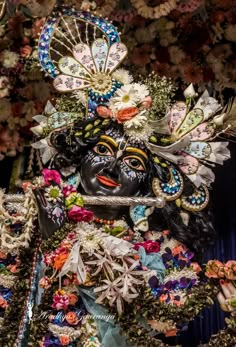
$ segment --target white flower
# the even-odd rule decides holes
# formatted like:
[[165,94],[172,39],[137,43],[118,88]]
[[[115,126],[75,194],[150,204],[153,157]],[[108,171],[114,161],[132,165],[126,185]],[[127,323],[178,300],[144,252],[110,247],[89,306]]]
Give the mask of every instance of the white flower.
[[17,64],[19,60],[19,55],[16,53],[9,50],[4,50],[1,54],[0,59],[2,63],[2,65],[6,68],[14,68]]
[[134,83],[133,86],[135,90],[136,91],[138,96],[140,99],[141,100],[145,98],[145,97],[149,95],[149,91],[146,85],[137,83]]
[[135,31],[135,35],[134,33],[136,39],[138,43],[151,43],[153,39],[151,35],[150,34],[148,27],[144,28],[139,28]]
[[78,90],[77,90],[73,92],[73,96],[78,100],[78,103],[80,103],[84,106],[86,107],[88,101],[86,92]]
[[117,69],[112,75],[112,78],[117,80],[123,84],[126,85],[126,84],[130,84],[133,80],[133,78],[128,71],[122,68],[119,68],[121,69]]
[[169,48],[170,60],[172,63],[176,65],[180,63],[185,57],[186,56],[184,51],[177,46],[170,46]]
[[137,129],[138,128],[142,128],[147,122],[147,117],[145,109],[144,111],[142,111],[137,115],[131,119],[125,122],[125,125],[126,129],[133,128]]
[[132,84],[128,84],[128,85],[123,86],[119,89],[116,92],[109,102],[109,106],[113,111],[117,111],[124,108],[136,106],[140,101],[139,95]]
[[3,25],[1,25],[0,28],[0,37],[2,37],[5,33],[5,29]]
[[135,127],[127,128],[126,125],[127,122],[125,122],[124,125],[124,129],[125,133],[129,138],[130,140],[139,142],[142,141],[144,142],[149,140],[149,138],[152,134],[153,133],[153,129],[146,123],[143,127],[139,128],[133,128]]
[[225,33],[225,38],[229,41],[236,42],[236,25],[230,25],[226,28]]
[[4,97],[8,96],[10,84],[9,86],[9,78],[6,76],[1,76],[0,79],[0,98],[4,98]]
[[44,130],[42,126],[40,125],[36,125],[38,126],[31,127],[30,130],[37,136],[41,136],[43,134],[43,130]]
[[196,96],[197,94],[194,89],[192,82],[186,89],[185,88],[183,95],[184,93],[185,98],[192,98]]
[[7,120],[11,115],[11,105],[8,99],[1,99],[0,102],[0,122]]

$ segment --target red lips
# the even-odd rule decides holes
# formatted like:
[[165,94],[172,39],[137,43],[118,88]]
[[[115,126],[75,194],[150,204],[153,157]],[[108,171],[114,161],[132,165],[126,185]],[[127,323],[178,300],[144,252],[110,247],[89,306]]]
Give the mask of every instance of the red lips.
[[121,186],[121,184],[119,184],[113,180],[105,176],[96,175],[96,178],[103,184],[107,186],[112,187]]

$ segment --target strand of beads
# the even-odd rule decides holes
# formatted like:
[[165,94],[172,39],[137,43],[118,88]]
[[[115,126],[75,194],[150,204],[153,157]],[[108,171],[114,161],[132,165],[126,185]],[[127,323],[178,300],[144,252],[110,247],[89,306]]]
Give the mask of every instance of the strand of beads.
[[29,290],[26,296],[26,297],[23,316],[20,323],[16,340],[14,347],[23,347],[25,346],[24,341],[26,329],[30,319],[32,316],[32,308],[33,310],[35,292],[37,288],[37,284],[38,274],[37,266],[40,260],[39,248],[41,244],[41,239],[39,239],[36,245],[35,251],[34,253],[32,266],[32,270],[30,278]]

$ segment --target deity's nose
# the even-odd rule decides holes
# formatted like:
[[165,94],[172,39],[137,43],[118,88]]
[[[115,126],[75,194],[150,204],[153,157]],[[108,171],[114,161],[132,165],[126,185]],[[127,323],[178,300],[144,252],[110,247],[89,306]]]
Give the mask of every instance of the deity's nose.
[[117,158],[113,160],[112,159],[112,163],[111,161],[108,166],[107,166],[103,169],[103,173],[107,176],[114,179],[118,179],[119,175],[119,159]]

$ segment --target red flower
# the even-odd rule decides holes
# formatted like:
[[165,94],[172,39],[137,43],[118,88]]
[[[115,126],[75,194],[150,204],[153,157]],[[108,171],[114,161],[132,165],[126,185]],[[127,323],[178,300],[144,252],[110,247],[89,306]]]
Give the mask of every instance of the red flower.
[[61,178],[60,174],[55,170],[43,169],[42,173],[44,177],[45,183],[47,184],[51,184],[52,181],[58,184],[60,184]]
[[160,246],[158,242],[150,240],[148,240],[144,242],[137,243],[134,245],[134,249],[137,250],[142,246],[145,249],[146,253],[155,253],[159,252],[160,248]]
[[79,222],[83,221],[88,222],[92,220],[93,218],[93,212],[87,210],[83,208],[76,205],[75,205],[69,210],[68,214],[68,218],[71,220],[76,221],[74,222]]

